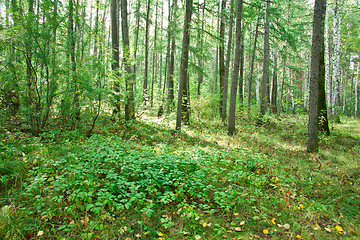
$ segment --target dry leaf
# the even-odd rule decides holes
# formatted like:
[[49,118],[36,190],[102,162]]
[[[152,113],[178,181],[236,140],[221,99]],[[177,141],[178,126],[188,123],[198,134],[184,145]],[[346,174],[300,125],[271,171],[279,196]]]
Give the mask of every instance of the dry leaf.
[[290,224],[285,224],[283,225],[284,229],[289,230],[290,228]]
[[331,229],[329,228],[325,228],[326,231],[330,233],[331,231]]
[[244,225],[245,223],[245,221],[243,221],[239,223],[241,224],[239,225]]
[[197,240],[201,239],[201,236],[197,235],[196,234],[195,239]]
[[45,233],[43,231],[39,231],[37,234],[37,236],[41,236]]

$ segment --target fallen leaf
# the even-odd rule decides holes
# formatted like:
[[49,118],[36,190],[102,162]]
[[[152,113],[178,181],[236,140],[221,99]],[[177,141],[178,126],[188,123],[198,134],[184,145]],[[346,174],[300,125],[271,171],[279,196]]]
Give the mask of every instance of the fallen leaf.
[[331,231],[331,229],[329,228],[325,228],[326,231],[330,233]]
[[159,231],[158,236],[162,237],[160,236],[163,236],[163,234],[164,233],[160,232]]
[[274,217],[271,222],[275,225],[276,223],[276,219]]
[[337,226],[335,227],[337,231],[342,232],[344,231],[341,226]]
[[267,230],[263,230],[263,232],[265,235],[269,234],[269,231]]
[[239,225],[244,225],[245,223],[245,221],[243,221],[239,223],[241,224]]
[[230,229],[234,231],[240,232],[241,230],[241,228],[239,227],[231,227]]
[[204,222],[202,225],[204,227],[208,226],[206,225],[208,224]]
[[284,224],[283,227],[287,230],[291,229],[290,228],[290,224]]
[[41,236],[45,233],[43,231],[39,231],[37,234],[37,236]]
[[196,234],[195,239],[197,240],[201,239],[201,236],[197,235]]
[[301,239],[302,237],[299,235],[296,236],[297,239]]

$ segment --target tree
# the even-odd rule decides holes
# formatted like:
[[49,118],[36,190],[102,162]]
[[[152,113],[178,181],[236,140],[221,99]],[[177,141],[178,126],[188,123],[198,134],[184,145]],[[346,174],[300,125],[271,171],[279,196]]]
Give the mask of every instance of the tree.
[[121,21],[122,29],[123,51],[123,59],[126,89],[125,104],[125,121],[127,121],[135,119],[135,114],[134,93],[134,83],[135,79],[132,73],[130,54],[130,48],[129,33],[127,17],[127,0],[121,0]]
[[269,100],[269,94],[268,90],[269,78],[268,70],[269,66],[269,39],[270,31],[269,14],[270,4],[269,0],[266,4],[265,17],[265,26],[264,41],[263,62],[262,75],[261,90],[260,111],[260,117],[264,116],[266,112]]
[[270,107],[273,114],[276,114],[277,112],[277,49],[275,48],[273,48],[274,61],[273,74],[272,85],[271,98],[271,102]]
[[231,88],[230,103],[229,112],[228,127],[228,131],[229,135],[233,135],[235,132],[235,118],[236,102],[236,98],[238,81],[240,65],[241,46],[242,24],[242,10],[243,0],[238,0],[237,4],[236,25],[236,40],[235,55],[233,71]]
[[218,53],[219,61],[218,59],[219,65],[219,81],[220,85],[219,89],[220,91],[219,104],[220,114],[223,121],[225,120],[225,116],[223,116],[223,112],[222,110],[224,94],[225,76],[225,75],[224,49],[225,26],[225,18],[226,0],[222,0],[221,6],[220,21],[220,29],[219,38],[220,36],[219,45],[219,55]]
[[178,100],[177,109],[176,128],[177,132],[181,130],[181,125],[182,119],[187,125],[189,122],[189,117],[190,111],[189,113],[188,84],[188,63],[190,43],[190,27],[192,14],[193,4],[193,0],[187,0],[186,5],[184,25],[183,33],[182,52],[181,57],[180,76],[179,85]]
[[333,46],[334,44],[333,50],[334,48],[333,57],[333,81],[334,85],[333,94],[333,112],[335,119],[335,121],[340,122],[340,115],[339,117],[340,109],[340,53],[341,37],[340,39],[341,34],[342,14],[342,5],[338,3],[338,0],[335,0],[334,15],[334,33]]
[[[323,63],[324,61],[324,27],[326,8],[326,0],[316,0],[314,10],[312,39],[311,60],[310,93],[309,113],[308,132],[308,137],[307,152],[318,152],[318,124],[319,120],[318,109],[318,100],[319,78],[321,77],[325,78],[325,67]],[[323,73],[323,76],[319,75]]]
[[226,60],[225,67],[224,86],[224,91],[222,101],[222,121],[224,122],[226,118],[227,105],[228,93],[228,80],[230,64],[230,60],[232,48],[232,41],[233,23],[233,19],[234,13],[233,15],[234,4],[234,0],[232,0],[230,3],[230,16],[229,23],[228,40],[227,47]]
[[144,75],[143,92],[143,96],[145,108],[146,108],[147,103],[148,99],[148,68],[149,62],[148,64],[149,54],[149,31],[150,23],[149,19],[150,13],[150,6],[151,0],[148,0],[147,4],[146,23],[146,27],[145,34],[146,32],[145,41],[145,70]]
[[114,106],[115,108],[113,114],[117,115],[120,114],[120,87],[118,78],[120,77],[120,70],[119,39],[119,15],[118,13],[119,9],[118,4],[118,0],[111,0],[111,28],[112,50],[112,62],[111,67],[114,75],[116,79],[115,78],[114,89],[115,97],[114,102],[115,100]]

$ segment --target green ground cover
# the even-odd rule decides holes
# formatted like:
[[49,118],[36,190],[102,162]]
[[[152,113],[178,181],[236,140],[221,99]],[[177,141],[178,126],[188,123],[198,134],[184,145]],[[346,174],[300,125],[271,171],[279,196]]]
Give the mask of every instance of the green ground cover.
[[313,239],[358,239],[360,228],[360,119],[342,117],[342,124],[331,123],[331,136],[321,136],[319,155],[305,153],[307,137],[307,117],[285,115],[280,118],[269,117],[262,126],[257,126],[252,118],[238,119],[238,133],[232,137],[227,136],[226,128],[219,120],[200,122],[195,115],[193,125],[185,126],[181,134],[174,134],[172,116],[161,118],[147,116],[132,124],[101,122],[92,137],[88,138],[77,132],[58,129],[48,131],[36,138],[18,131],[1,127],[0,156],[0,237],[6,239]]

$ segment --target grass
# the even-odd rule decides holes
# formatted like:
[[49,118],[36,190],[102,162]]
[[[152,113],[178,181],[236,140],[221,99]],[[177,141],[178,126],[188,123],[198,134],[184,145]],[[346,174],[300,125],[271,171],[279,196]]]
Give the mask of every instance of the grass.
[[307,139],[306,116],[296,116],[268,117],[261,127],[255,126],[255,120],[246,117],[237,119],[238,131],[235,136],[228,136],[224,125],[216,118],[212,121],[200,121],[207,118],[206,113],[201,112],[194,116],[192,125],[184,127],[181,134],[173,134],[173,116],[162,118],[144,116],[140,121],[129,124],[105,122],[104,118],[90,139],[75,131],[52,130],[35,138],[14,130],[1,129],[0,181],[0,237],[4,239],[266,239],[358,239],[360,228],[360,181],[359,177],[360,143],[360,119],[342,117],[342,124],[331,123],[331,136],[320,136],[320,154],[309,154],[305,152]]

